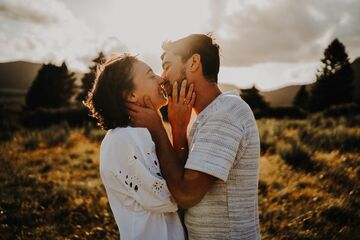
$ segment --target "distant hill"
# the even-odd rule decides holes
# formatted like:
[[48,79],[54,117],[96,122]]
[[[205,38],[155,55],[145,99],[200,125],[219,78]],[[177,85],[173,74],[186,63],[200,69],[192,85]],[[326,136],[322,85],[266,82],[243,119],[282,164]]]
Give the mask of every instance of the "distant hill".
[[[42,64],[33,63],[20,61],[16,61],[18,62],[0,63],[0,90],[10,90],[12,91],[18,89],[26,91],[31,85],[37,74],[42,65]],[[77,78],[77,82],[79,85],[79,80],[84,75],[80,73],[75,73],[75,77]]]
[[[13,90],[20,91],[23,95],[31,85],[32,81],[36,78],[37,73],[41,66],[40,64],[18,61],[19,62],[0,63],[0,92],[11,90],[11,92],[15,91]],[[301,85],[294,85],[270,91],[260,91],[260,93],[269,104],[274,107],[285,106],[290,106],[295,96]],[[353,61],[352,66],[354,73],[354,81],[356,96],[360,101],[360,58],[358,58]],[[222,91],[239,90],[239,87],[231,84],[219,84],[219,86]],[[81,78],[82,74],[76,73],[76,76],[78,80]],[[307,86],[310,88],[310,85]]]
[[260,91],[260,93],[264,98],[264,100],[268,102],[272,107],[276,107],[291,106],[294,99],[297,93],[301,86],[302,85],[291,85],[293,86],[289,86],[270,91]]
[[[25,102],[25,97],[27,92],[33,81],[36,77],[38,72],[42,65],[43,64],[29,63],[31,62],[16,61],[18,62],[0,63],[0,105],[3,105],[10,109],[20,109]],[[77,78],[77,84],[79,84],[80,80],[83,75],[79,73],[75,73],[75,77]]]
[[[263,96],[265,101],[266,101],[273,107],[287,106],[291,106],[294,98],[296,95],[301,85],[293,85],[289,86],[270,91],[260,91],[259,93]],[[354,73],[355,98],[360,102],[360,56],[353,61],[351,65]],[[221,91],[227,91],[235,89],[239,89],[237,86],[229,84],[219,84]],[[310,90],[312,84],[308,84],[306,89]]]
[[37,73],[41,66],[40,64],[18,61],[19,62],[0,63],[0,89],[28,89],[31,85],[32,81],[36,78]]
[[[291,86],[285,87],[282,88],[270,91],[260,91],[259,93],[263,96],[265,101],[269,103],[271,107],[287,106],[291,106],[294,98],[301,85],[295,85]],[[229,84],[219,84],[220,89],[223,91],[228,91],[236,89],[239,90],[237,86]]]

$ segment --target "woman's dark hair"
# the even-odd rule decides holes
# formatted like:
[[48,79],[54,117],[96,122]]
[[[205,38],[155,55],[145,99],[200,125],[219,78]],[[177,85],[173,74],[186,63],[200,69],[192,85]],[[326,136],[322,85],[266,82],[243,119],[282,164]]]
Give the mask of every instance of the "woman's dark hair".
[[118,127],[124,127],[129,126],[130,122],[129,115],[129,111],[127,107],[127,95],[134,89],[133,76],[133,64],[138,61],[137,57],[126,54],[124,54],[119,56],[113,57],[103,64],[99,65],[98,64],[96,78],[92,90],[90,90],[84,104],[90,110],[90,116],[94,117],[100,127],[106,130],[112,129]]
[[219,45],[213,42],[213,38],[210,33],[206,35],[204,34],[193,34],[181,39],[174,41],[165,41],[162,45],[164,52],[161,57],[162,60],[165,53],[169,51],[181,57],[183,62],[185,62],[194,54],[198,54],[202,57],[200,59],[202,64],[203,74],[206,78],[209,81],[217,83],[220,64],[219,49]]

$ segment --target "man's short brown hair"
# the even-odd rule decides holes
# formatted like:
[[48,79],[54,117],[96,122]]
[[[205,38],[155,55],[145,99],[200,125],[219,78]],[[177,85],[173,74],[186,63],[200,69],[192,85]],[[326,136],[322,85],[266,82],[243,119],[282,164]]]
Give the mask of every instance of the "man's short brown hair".
[[193,34],[184,38],[174,41],[165,41],[162,46],[162,47],[165,52],[162,54],[161,59],[164,59],[164,54],[168,51],[173,53],[176,55],[181,56],[183,62],[187,61],[193,54],[199,54],[203,70],[203,74],[209,81],[217,83],[220,64],[219,49],[219,45],[213,42],[212,34]]

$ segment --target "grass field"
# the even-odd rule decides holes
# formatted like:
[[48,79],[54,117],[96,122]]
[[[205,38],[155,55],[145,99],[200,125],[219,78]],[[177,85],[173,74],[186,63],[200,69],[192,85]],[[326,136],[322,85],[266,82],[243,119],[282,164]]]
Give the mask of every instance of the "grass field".
[[[360,239],[360,116],[329,118],[325,118],[320,115],[315,115],[303,120],[282,120],[266,119],[258,120],[262,152],[260,162],[259,204],[262,239]],[[119,234],[110,209],[98,172],[99,156],[99,147],[104,131],[87,127],[81,128],[70,128],[66,123],[41,130],[31,130],[20,128],[1,142],[0,153],[0,239],[117,239]]]

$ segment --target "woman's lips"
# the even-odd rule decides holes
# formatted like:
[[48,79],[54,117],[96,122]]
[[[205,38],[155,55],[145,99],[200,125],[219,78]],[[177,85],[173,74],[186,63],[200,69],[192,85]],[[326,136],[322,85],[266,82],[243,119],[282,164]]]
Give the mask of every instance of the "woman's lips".
[[160,93],[163,97],[167,99],[168,98],[168,94],[163,84],[161,84],[160,87]]
[[166,81],[162,84],[161,85],[162,92],[163,90],[166,95],[167,96],[172,96],[172,87],[170,81]]

